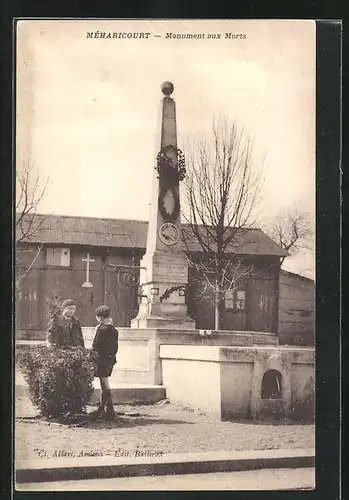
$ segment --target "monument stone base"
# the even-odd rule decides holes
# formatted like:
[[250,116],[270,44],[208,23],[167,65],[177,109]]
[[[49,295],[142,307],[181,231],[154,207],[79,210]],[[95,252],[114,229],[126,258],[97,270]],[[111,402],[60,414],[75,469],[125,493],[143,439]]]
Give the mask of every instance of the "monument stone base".
[[195,321],[188,315],[187,308],[185,301],[184,289],[188,279],[187,259],[184,253],[155,251],[144,256],[141,263],[142,268],[141,275],[141,287],[142,291],[141,300],[137,317],[131,320],[131,328],[139,329],[154,328],[166,328],[179,330],[195,329]]
[[166,318],[158,316],[152,315],[141,318],[136,318],[132,321],[131,326],[136,329],[174,329],[182,331],[182,330],[195,329],[195,324],[190,317],[183,317],[179,319],[168,317]]

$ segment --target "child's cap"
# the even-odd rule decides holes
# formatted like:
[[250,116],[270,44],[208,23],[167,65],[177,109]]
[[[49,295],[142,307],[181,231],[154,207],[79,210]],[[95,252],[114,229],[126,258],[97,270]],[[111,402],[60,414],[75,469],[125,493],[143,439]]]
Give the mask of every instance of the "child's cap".
[[70,306],[76,306],[76,302],[75,304],[74,300],[70,299],[67,299],[63,301],[62,306],[63,309]]
[[98,307],[95,312],[98,317],[106,318],[110,317],[111,311],[109,307],[105,305],[102,305]]

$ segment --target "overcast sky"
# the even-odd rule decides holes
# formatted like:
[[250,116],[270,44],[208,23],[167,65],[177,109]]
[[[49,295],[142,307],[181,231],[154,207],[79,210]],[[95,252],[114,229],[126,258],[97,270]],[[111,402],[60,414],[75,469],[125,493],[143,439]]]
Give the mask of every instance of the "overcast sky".
[[[48,191],[38,211],[60,214],[119,218],[148,219],[152,171],[159,141],[156,135],[161,82],[171,80],[176,88],[172,96],[176,99],[179,146],[187,138],[210,129],[213,118],[223,112],[235,119],[255,138],[255,157],[266,155],[266,178],[263,216],[268,218],[281,209],[294,205],[315,214],[315,22],[308,21],[141,21],[52,20],[48,21],[20,21],[17,33],[17,169],[30,158],[42,178],[50,177]],[[87,38],[87,32],[96,31],[108,32],[150,32],[147,39]],[[308,274],[314,263],[311,255],[302,255],[302,259],[290,259],[289,269]],[[166,39],[166,33],[191,33],[206,34],[205,39]],[[247,38],[225,39],[225,33],[245,34]],[[207,39],[208,33],[221,33],[221,39]]]

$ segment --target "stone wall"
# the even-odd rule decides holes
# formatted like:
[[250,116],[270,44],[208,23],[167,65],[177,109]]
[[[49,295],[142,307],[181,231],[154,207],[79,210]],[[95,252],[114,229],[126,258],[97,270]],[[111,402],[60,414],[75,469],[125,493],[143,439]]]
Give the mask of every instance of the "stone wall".
[[[251,347],[195,346],[162,345],[159,350],[162,363],[163,384],[165,385],[169,399],[193,408],[218,416],[222,419],[239,418],[249,418],[260,419],[272,417],[279,419],[290,417],[314,419],[314,409],[312,405],[315,398],[315,353],[313,349],[300,348],[249,346]],[[262,381],[266,380],[263,376],[268,372],[277,377],[276,383],[280,384],[279,391],[267,397],[262,397]]]
[[[115,372],[118,381],[127,383],[140,382],[150,384],[163,384],[162,361],[160,355],[160,348],[169,344],[175,344],[179,347],[199,347],[259,345],[278,345],[277,335],[258,332],[244,332],[218,331],[210,332],[199,330],[187,330],[152,328],[143,329],[127,328],[118,328],[119,334],[119,351],[117,357],[118,361]],[[207,336],[204,332],[212,334]]]

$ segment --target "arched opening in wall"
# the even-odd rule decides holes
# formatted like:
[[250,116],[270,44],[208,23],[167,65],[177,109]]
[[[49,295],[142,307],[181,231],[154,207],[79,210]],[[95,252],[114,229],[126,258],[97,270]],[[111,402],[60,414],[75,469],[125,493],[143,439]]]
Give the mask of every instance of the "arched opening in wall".
[[276,370],[272,369],[264,373],[262,380],[261,395],[261,399],[282,399],[282,376],[280,372]]

